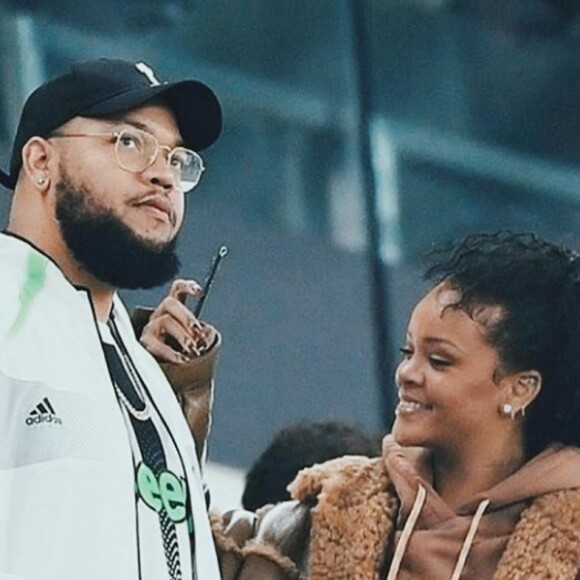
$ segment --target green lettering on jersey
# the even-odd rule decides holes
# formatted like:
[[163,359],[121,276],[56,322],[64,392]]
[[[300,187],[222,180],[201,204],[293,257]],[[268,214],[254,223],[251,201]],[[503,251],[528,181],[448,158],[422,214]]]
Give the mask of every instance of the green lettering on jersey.
[[157,479],[153,471],[145,464],[141,463],[138,468],[136,477],[138,494],[147,506],[157,512],[161,511],[163,504]]
[[163,505],[170,519],[175,522],[182,522],[186,517],[186,487],[185,482],[180,480],[176,475],[169,471],[165,471],[160,474],[159,483]]
[[187,515],[187,487],[184,479],[180,478],[170,471],[166,470],[162,471],[157,478],[151,468],[144,463],[140,463],[137,469],[136,478],[137,494],[147,506],[158,513],[164,510],[172,521],[176,523],[184,521]]

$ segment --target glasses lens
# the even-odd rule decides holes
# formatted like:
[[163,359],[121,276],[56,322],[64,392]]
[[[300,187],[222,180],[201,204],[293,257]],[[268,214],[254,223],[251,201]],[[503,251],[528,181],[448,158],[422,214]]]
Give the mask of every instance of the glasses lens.
[[122,168],[132,172],[140,172],[147,168],[152,162],[156,156],[158,144],[155,137],[143,131],[136,129],[125,129],[118,134],[115,149],[116,156],[119,164]]
[[193,151],[179,147],[173,150],[169,159],[169,163],[179,177],[181,183],[181,187],[184,192],[189,192],[199,183],[201,176],[205,168],[201,157]]

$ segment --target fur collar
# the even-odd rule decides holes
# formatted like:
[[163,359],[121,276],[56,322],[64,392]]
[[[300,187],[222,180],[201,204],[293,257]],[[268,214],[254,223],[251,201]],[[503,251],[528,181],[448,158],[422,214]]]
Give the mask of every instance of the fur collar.
[[[307,580],[378,580],[384,556],[389,551],[399,502],[380,458],[344,457],[302,471],[290,487],[291,494],[296,499],[306,502],[318,501],[312,515],[312,527]],[[493,580],[542,579],[575,580],[580,570],[580,488],[547,494],[537,499],[523,512],[498,566]]]

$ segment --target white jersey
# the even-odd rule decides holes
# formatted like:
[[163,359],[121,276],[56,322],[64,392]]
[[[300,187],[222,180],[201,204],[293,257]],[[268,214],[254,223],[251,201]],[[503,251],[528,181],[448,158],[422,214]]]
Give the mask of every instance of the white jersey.
[[[140,422],[157,435],[143,438],[141,425],[134,429],[130,412],[122,401],[110,364],[111,347],[125,361],[107,329],[97,324],[88,293],[71,285],[52,261],[20,239],[0,233],[0,463],[0,580],[172,580],[176,578],[218,580],[220,575],[208,521],[199,467],[191,434],[176,399],[159,366],[136,341],[126,312],[118,297],[114,302],[115,329],[128,357],[142,381],[141,405],[146,400],[148,419]],[[194,539],[194,557],[191,558],[190,529]],[[151,449],[142,444],[155,440]]]

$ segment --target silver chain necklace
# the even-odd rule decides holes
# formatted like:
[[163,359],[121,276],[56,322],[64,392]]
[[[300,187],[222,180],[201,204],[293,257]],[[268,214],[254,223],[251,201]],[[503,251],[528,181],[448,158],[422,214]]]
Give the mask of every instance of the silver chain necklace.
[[131,361],[127,359],[126,355],[122,352],[124,362],[132,381],[136,391],[140,397],[140,398],[143,403],[143,409],[140,410],[135,408],[130,402],[116,383],[114,384],[116,392],[120,401],[130,414],[136,419],[140,421],[146,421],[151,417],[148,403],[145,394],[142,389],[139,380],[139,378],[135,373],[131,365]]
[[140,421],[145,421],[151,418],[150,412],[148,404],[146,400],[143,400],[144,406],[143,410],[139,410],[133,407],[119,387],[115,383],[114,387],[118,398],[121,403],[130,414],[136,419]]
[[125,351],[124,347],[117,329],[112,319],[111,321],[110,328],[114,339],[117,343],[118,349],[121,354],[125,369],[126,369],[137,394],[143,404],[143,409],[139,410],[134,407],[123,392],[118,386],[116,382],[114,382],[115,391],[120,402],[131,415],[136,419],[140,421],[147,421],[151,416],[149,406],[145,393],[141,385],[139,377],[133,368],[131,359]]

